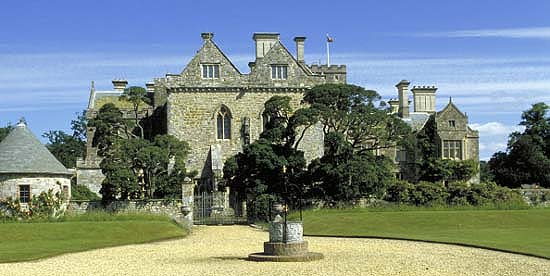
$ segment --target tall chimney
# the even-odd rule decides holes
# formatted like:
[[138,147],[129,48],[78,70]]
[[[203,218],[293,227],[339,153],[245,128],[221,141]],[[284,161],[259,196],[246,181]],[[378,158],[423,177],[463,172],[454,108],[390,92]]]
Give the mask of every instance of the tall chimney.
[[113,86],[114,90],[119,92],[123,92],[126,87],[128,83],[128,81],[123,79],[116,79],[112,81]]
[[390,99],[388,102],[388,103],[390,107],[390,112],[391,114],[395,114],[398,113],[399,103],[400,102],[396,99]]
[[296,58],[299,63],[305,64],[304,53],[304,43],[306,39],[306,37],[295,37],[294,40],[296,44]]
[[254,33],[253,38],[255,42],[256,55],[256,59],[261,58],[265,57],[264,56],[279,39],[279,33]]
[[146,85],[146,91],[149,93],[154,93],[155,91],[155,86],[154,82],[147,82]]
[[399,103],[398,112],[398,116],[402,118],[409,118],[409,106],[408,91],[408,87],[410,83],[409,81],[405,80],[401,80],[396,86],[398,90],[398,97]]
[[435,113],[435,95],[437,88],[434,86],[414,86],[411,90],[413,94],[414,104],[414,112],[426,112],[431,114]]

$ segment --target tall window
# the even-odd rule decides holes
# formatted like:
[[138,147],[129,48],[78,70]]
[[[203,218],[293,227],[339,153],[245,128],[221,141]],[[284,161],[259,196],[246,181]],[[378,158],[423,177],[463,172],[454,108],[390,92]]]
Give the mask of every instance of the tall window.
[[231,116],[229,110],[224,106],[223,105],[217,115],[217,138],[220,139],[230,139],[231,137]]
[[20,185],[19,188],[19,199],[20,203],[28,203],[30,200],[30,185]]
[[202,78],[205,79],[215,79],[219,78],[219,64],[202,64]]
[[461,160],[462,158],[462,142],[459,140],[444,140],[443,143],[443,158],[448,159],[454,159]]
[[286,80],[288,75],[288,66],[286,65],[271,65],[271,67],[272,79],[277,80]]
[[450,120],[448,121],[449,127],[454,127],[452,128],[456,127],[455,120]]

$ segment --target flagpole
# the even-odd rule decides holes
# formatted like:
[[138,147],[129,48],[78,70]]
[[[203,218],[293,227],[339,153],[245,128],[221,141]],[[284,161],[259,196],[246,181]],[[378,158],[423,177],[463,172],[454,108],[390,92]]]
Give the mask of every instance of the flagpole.
[[331,67],[330,66],[330,53],[329,46],[330,42],[329,41],[329,36],[327,32],[326,50],[327,52],[327,66]]

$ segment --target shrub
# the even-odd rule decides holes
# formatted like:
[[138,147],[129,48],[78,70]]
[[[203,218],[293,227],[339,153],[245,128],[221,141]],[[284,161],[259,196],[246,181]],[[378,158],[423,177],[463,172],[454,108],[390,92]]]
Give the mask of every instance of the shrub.
[[56,219],[62,216],[64,212],[63,208],[61,208],[65,197],[62,192],[55,193],[55,195],[51,189],[46,192],[42,192],[37,196],[33,195],[25,209],[18,200],[13,200],[11,197],[0,201],[0,220],[6,221],[9,220],[29,220]]
[[396,180],[396,181],[388,186],[385,199],[391,202],[402,203],[409,203],[410,201],[410,195],[414,187],[412,184],[406,181],[398,180]]
[[470,184],[463,182],[456,182],[450,183],[447,187],[429,182],[420,182],[414,185],[404,181],[397,181],[389,186],[385,199],[400,204],[407,204],[419,206],[435,206],[447,204],[453,206],[497,206],[509,208],[525,208],[527,204],[520,194],[508,188],[499,186],[493,182],[474,184]]
[[448,196],[448,194],[443,186],[439,184],[428,182],[422,181],[415,185],[414,184],[414,189],[411,194],[410,201],[409,203],[419,206],[422,205],[427,205],[431,206],[444,204]]
[[81,185],[72,185],[71,190],[71,199],[76,200],[100,200],[100,197],[89,189],[88,187]]

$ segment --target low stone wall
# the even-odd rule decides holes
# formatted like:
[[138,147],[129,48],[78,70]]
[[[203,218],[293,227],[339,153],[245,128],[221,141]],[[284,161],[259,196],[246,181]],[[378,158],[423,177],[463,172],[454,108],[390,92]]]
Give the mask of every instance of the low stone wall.
[[521,195],[522,195],[525,200],[529,205],[550,207],[550,189],[530,188],[524,189],[526,188],[522,188],[520,189],[515,189],[513,190],[517,192]]
[[163,215],[168,216],[175,220],[179,223],[186,226],[190,226],[192,221],[189,217],[182,213],[182,207],[183,205],[181,200],[143,200],[121,201],[114,201],[105,206],[100,201],[74,200],[69,202],[67,209],[67,213],[78,214],[83,214],[89,212],[99,211],[120,212],[139,212]]

